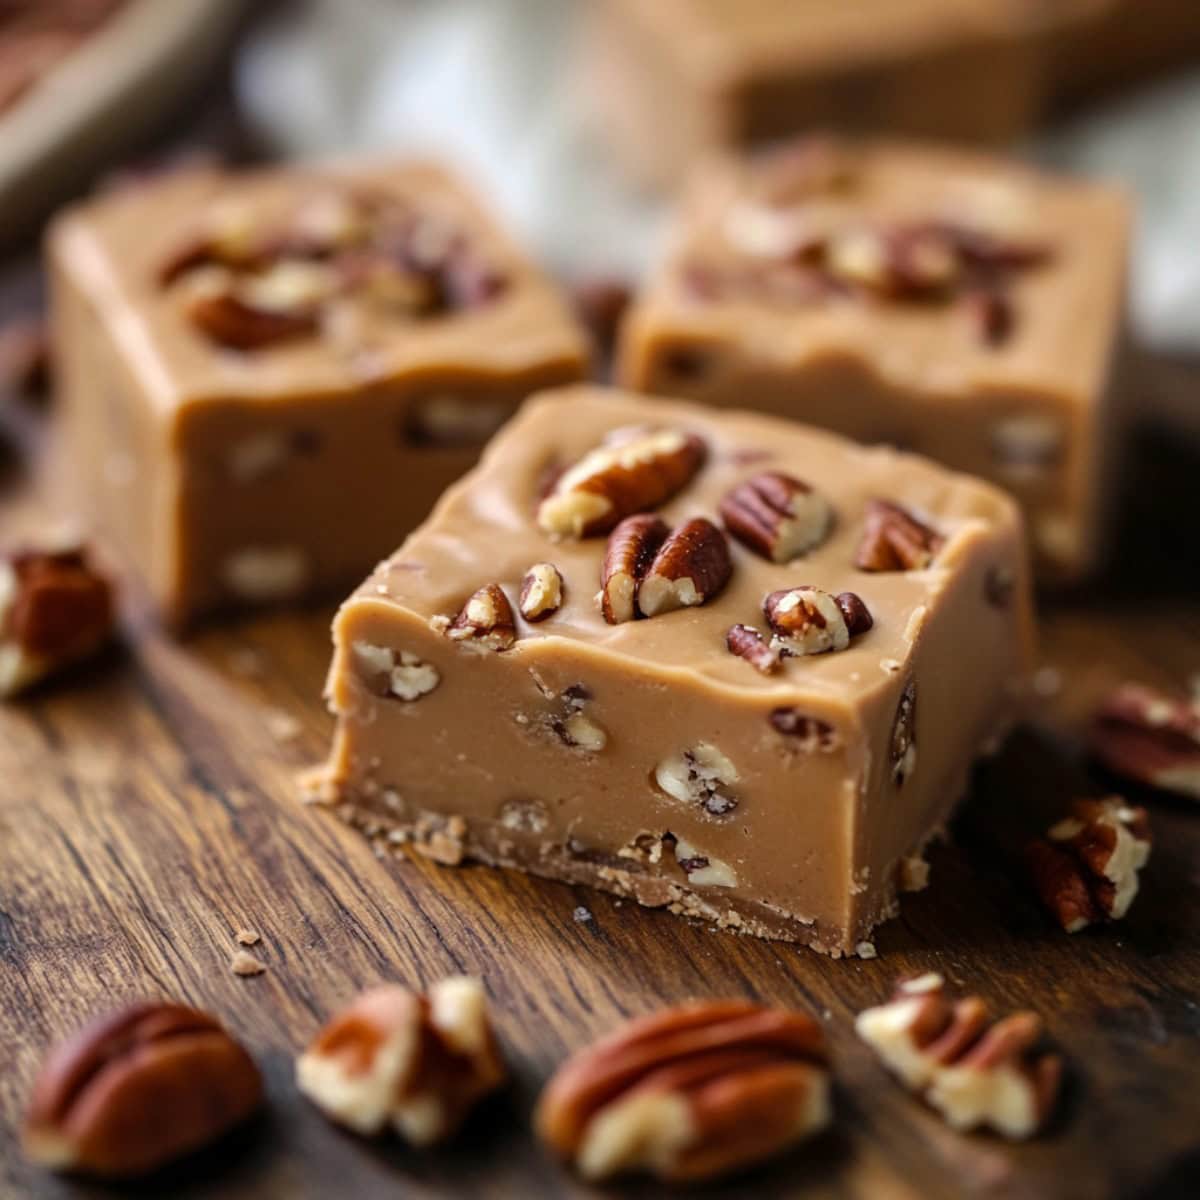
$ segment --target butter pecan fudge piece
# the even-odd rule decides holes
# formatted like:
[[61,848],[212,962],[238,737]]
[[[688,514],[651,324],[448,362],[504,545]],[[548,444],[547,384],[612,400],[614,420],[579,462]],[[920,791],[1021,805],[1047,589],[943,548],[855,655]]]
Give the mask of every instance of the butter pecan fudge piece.
[[80,485],[170,621],[179,625],[213,609],[285,601],[350,585],[425,515],[439,493],[475,461],[480,447],[531,390],[582,377],[586,344],[564,301],[457,181],[431,164],[377,164],[236,174],[200,168],[92,201],[59,221],[51,236],[54,326],[68,436]]
[[1120,432],[1114,399],[1130,218],[1123,195],[1109,187],[1051,177],[988,157],[919,145],[809,139],[761,156],[716,161],[695,174],[678,218],[671,247],[626,319],[617,375],[624,385],[727,405],[747,405],[821,425],[864,441],[898,444],[1007,487],[1024,506],[1040,578],[1069,581],[1088,571],[1098,554],[1105,501],[1115,488],[1107,466]]
[[[578,386],[536,397],[492,443],[478,469],[447,492],[428,522],[345,603],[337,618],[328,694],[339,728],[319,796],[384,847],[405,844],[442,863],[474,859],[602,888],[753,934],[805,942],[829,953],[870,952],[870,929],[895,911],[898,883],[963,792],[970,764],[1009,726],[1027,668],[1032,614],[1019,515],[1011,499],[985,484],[889,449],[873,449],[775,419]],[[926,547],[919,559],[856,565],[863,548],[881,538],[878,504]],[[556,605],[545,619],[529,620],[519,600],[531,569],[552,565]]]

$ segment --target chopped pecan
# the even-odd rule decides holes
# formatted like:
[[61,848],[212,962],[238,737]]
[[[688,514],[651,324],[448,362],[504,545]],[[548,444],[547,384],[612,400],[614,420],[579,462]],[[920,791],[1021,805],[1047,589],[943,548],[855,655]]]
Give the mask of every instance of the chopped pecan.
[[736,486],[720,501],[719,512],[726,527],[733,536],[760,555],[776,563],[785,563],[813,549],[825,539],[832,524],[833,512],[827,501],[807,484],[782,472],[764,471]]
[[140,1003],[95,1020],[48,1055],[34,1084],[23,1133],[25,1151],[32,1160],[51,1169],[111,1177],[129,1177],[148,1173],[168,1162],[213,1141],[251,1115],[261,1104],[263,1089],[258,1069],[244,1049],[208,1014],[169,1002]]
[[320,309],[319,303],[296,293],[290,302],[284,302],[282,294],[237,287],[231,280],[207,275],[190,288],[185,307],[187,318],[211,340],[231,349],[248,351],[311,334],[317,329]]
[[441,677],[436,667],[407,650],[399,650],[357,639],[352,645],[354,660],[370,689],[377,694],[409,702],[415,701],[435,690],[440,685]]
[[841,740],[837,731],[828,721],[801,712],[792,706],[777,706],[770,711],[768,719],[774,729],[789,738],[795,739],[797,747],[806,752],[832,752],[840,746]]
[[961,298],[963,310],[981,342],[990,347],[997,347],[1007,342],[1015,329],[1015,313],[1011,299],[1007,293],[994,287],[977,287],[964,292]]
[[510,649],[516,642],[515,620],[509,600],[498,584],[492,583],[479,588],[466,602],[456,616],[445,629],[446,636],[452,640],[477,648],[500,652]]
[[726,638],[727,649],[733,654],[744,659],[763,674],[771,674],[779,669],[782,659],[779,649],[769,644],[757,629],[741,624],[736,624],[727,631]]
[[657,507],[686,485],[699,468],[707,451],[701,438],[676,430],[633,430],[592,450],[559,477],[537,508],[537,522],[542,531],[557,537],[586,537],[610,532],[625,516]]
[[1055,824],[1043,838],[1036,839],[1026,847],[1026,861],[1038,895],[1066,932],[1073,933],[1097,922],[1123,918],[1138,892],[1138,874],[1149,858],[1151,841],[1147,810],[1126,805],[1119,796],[1101,800],[1075,800],[1070,816]]
[[944,293],[959,281],[961,266],[955,247],[949,239],[937,229],[920,225],[882,229],[857,228],[844,231],[832,237],[826,247],[825,264],[827,270],[836,280],[863,287],[894,299],[918,299]]
[[486,998],[478,980],[454,976],[434,984],[425,997],[391,983],[361,993],[320,1031],[296,1064],[297,1085],[329,1118],[362,1134],[377,1135],[390,1125],[413,1145],[426,1146],[449,1138],[458,1128],[476,1103],[502,1083],[506,1073],[487,1013]]
[[916,704],[917,696],[915,679],[909,679],[901,693],[893,723],[890,744],[890,764],[893,780],[901,788],[915,769],[917,758],[916,729]]
[[716,746],[706,742],[700,742],[693,747],[660,762],[655,769],[655,779],[659,787],[670,796],[686,804],[697,806],[710,816],[726,816],[738,806],[738,797],[729,788],[740,780],[740,775],[733,763]]
[[702,852],[695,846],[684,839],[668,833],[664,838],[664,842],[673,843],[676,862],[691,885],[711,887],[735,887],[739,884],[737,874],[728,863]]
[[1057,1055],[1036,1051],[1042,1033],[1041,1019],[1031,1012],[1020,1012],[993,1023],[984,1001],[974,996],[953,1003],[946,997],[943,978],[933,973],[900,983],[891,1002],[860,1012],[855,1025],[859,1035],[910,1089],[921,1093],[955,1129],[967,1130],[986,1125],[1010,1139],[1027,1138],[1039,1130],[1052,1112],[1061,1081],[1062,1063]]
[[1103,703],[1094,715],[1090,732],[1091,753],[1108,769],[1125,778],[1146,786],[1200,799],[1200,702],[1158,691],[1136,683],[1126,683],[1115,690]]
[[632,620],[639,616],[638,593],[642,580],[670,531],[666,523],[654,514],[639,514],[625,519],[618,524],[609,537],[602,566],[600,598],[602,613],[606,622],[616,624]]
[[564,745],[596,754],[607,745],[607,734],[604,728],[585,712],[586,706],[593,698],[591,690],[581,684],[573,684],[564,690],[558,698],[561,709],[549,716],[549,727]]
[[651,617],[680,608],[702,605],[719,593],[727,584],[732,572],[732,564],[726,539],[721,530],[706,518],[697,517],[689,520],[674,530],[662,544],[645,573],[637,591],[637,605],[644,616]]
[[856,554],[855,565],[858,569],[873,572],[920,570],[930,565],[944,541],[941,535],[920,521],[908,510],[890,501],[875,499],[867,504],[863,535]]
[[774,634],[772,645],[786,654],[802,656],[846,649],[852,637],[867,632],[874,622],[861,599],[853,593],[843,593],[836,597],[817,588],[803,585],[770,593],[763,601],[763,611]]
[[830,1116],[828,1059],[822,1032],[815,1022],[800,1013],[767,1009],[742,1001],[688,1003],[629,1023],[561,1065],[541,1095],[535,1118],[538,1134],[557,1154],[571,1162],[586,1179],[600,1179],[640,1169],[670,1181],[694,1181],[718,1176],[768,1158],[827,1126]]
[[523,577],[519,599],[519,608],[522,616],[532,624],[542,621],[556,613],[563,603],[564,585],[562,575],[553,563],[541,562],[532,565]]

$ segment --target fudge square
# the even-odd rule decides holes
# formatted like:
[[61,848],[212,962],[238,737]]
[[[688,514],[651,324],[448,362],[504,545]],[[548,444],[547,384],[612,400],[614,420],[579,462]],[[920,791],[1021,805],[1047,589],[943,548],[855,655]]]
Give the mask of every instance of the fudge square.
[[1055,179],[977,154],[906,143],[862,143],[813,137],[749,158],[714,160],[693,177],[669,250],[624,323],[618,377],[624,386],[789,415],[865,441],[889,441],[1000,484],[1023,504],[1040,579],[1067,583],[1087,573],[1100,551],[1104,499],[1115,490],[1105,468],[1119,435],[1115,387],[1130,223],[1125,197],[1108,186]]
[[944,825],[976,756],[997,746],[1019,705],[1032,637],[1030,591],[1018,509],[999,489],[888,448],[868,448],[781,420],[578,386],[533,398],[491,444],[478,468],[448,491],[430,518],[340,609],[327,696],[338,719],[335,745],[314,794],[385,849],[405,844],[447,865],[469,858],[599,888],[755,935],[799,941],[832,954],[868,953],[871,928],[896,911],[898,889],[924,883],[923,847]]
[[60,219],[50,236],[55,346],[74,474],[117,545],[139,567],[166,618],[178,626],[207,611],[347,589],[426,515],[441,490],[473,464],[487,439],[532,390],[577,379],[586,372],[585,340],[556,291],[459,183],[435,165],[375,163],[238,173],[194,169],[96,199]]

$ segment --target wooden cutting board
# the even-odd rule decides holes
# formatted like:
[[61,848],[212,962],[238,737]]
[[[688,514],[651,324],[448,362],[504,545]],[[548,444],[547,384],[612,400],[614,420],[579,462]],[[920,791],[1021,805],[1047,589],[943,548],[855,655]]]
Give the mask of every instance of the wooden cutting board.
[[[1068,937],[1050,925],[1030,895],[1013,851],[1073,794],[1103,792],[1112,782],[1089,772],[1079,753],[1078,724],[1096,696],[1123,676],[1179,685],[1200,668],[1200,571],[1194,530],[1196,465],[1162,442],[1140,442],[1124,500],[1121,567],[1099,587],[1044,611],[1043,658],[1063,684],[996,760],[980,768],[949,845],[934,850],[932,884],[877,934],[878,959],[835,961],[789,945],[739,938],[579,889],[477,867],[441,868],[422,860],[378,861],[354,833],[299,800],[294,774],[323,756],[332,725],[320,702],[332,609],[259,618],[205,631],[182,645],[167,641],[136,606],[127,613],[123,646],[71,678],[0,710],[0,1112],[0,1195],[68,1197],[114,1194],[49,1178],[21,1161],[14,1128],[43,1048],[98,1011],[140,996],[171,996],[215,1012],[244,1040],[267,1072],[270,1109],[254,1126],[136,1194],[187,1197],[596,1196],[570,1180],[531,1140],[528,1117],[539,1088],[560,1058],[623,1019],[687,997],[747,996],[800,1008],[825,1023],[837,1065],[836,1126],[826,1137],[707,1196],[1032,1197],[1200,1196],[1200,805],[1131,793],[1151,805],[1156,846],[1131,915],[1117,926]],[[420,1155],[393,1141],[370,1145],[330,1127],[294,1091],[291,1059],[329,1012],[364,985],[387,979],[421,984],[458,970],[484,976],[515,1082],[481,1110],[453,1149]],[[954,1133],[891,1080],[852,1034],[853,1014],[885,997],[897,975],[936,970],[1003,1011],[1026,1005],[1041,1013],[1071,1066],[1062,1112],[1044,1137],[1023,1145]],[[6,541],[43,518],[32,479],[12,461],[0,484],[0,527]],[[229,971],[235,930],[257,929],[265,974],[241,979]],[[29,447],[37,445],[36,420],[12,421]]]

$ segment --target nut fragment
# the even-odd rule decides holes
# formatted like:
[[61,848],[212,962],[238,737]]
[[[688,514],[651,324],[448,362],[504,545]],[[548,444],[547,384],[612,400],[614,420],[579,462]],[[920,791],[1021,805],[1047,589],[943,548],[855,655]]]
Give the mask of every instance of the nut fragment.
[[48,1054],[32,1090],[23,1135],[24,1152],[35,1162],[51,1169],[111,1177],[142,1175],[211,1142],[250,1116],[260,1105],[263,1092],[260,1074],[246,1051],[208,1014],[172,1003],[146,1001],[97,1019]]
[[920,570],[930,565],[945,540],[937,532],[917,519],[909,510],[889,501],[876,499],[868,502],[863,533],[855,559],[857,569],[873,572]]
[[312,572],[308,558],[302,548],[289,546],[251,546],[236,552],[228,557],[222,565],[222,580],[231,593],[240,599],[257,603],[263,603],[291,599],[302,593],[308,584]]
[[296,297],[291,304],[284,304],[272,290],[274,283],[266,283],[261,290],[251,288],[237,289],[232,280],[216,275],[205,275],[191,284],[185,304],[185,313],[190,322],[214,342],[232,349],[248,351],[311,334],[316,330],[319,314],[318,304]]
[[396,984],[384,984],[361,993],[320,1031],[296,1064],[297,1085],[329,1118],[362,1134],[378,1135],[389,1124],[415,1146],[429,1145],[452,1136],[475,1104],[504,1080],[505,1070],[488,1018],[485,995],[478,980],[454,976],[434,984],[424,997]]
[[510,649],[516,642],[515,619],[507,597],[499,585],[493,583],[481,587],[466,602],[446,630],[446,636],[452,640],[476,648],[499,652]]
[[859,1035],[910,1089],[922,1093],[953,1127],[963,1131],[987,1125],[1010,1139],[1028,1138],[1044,1124],[1054,1107],[1063,1067],[1059,1056],[1034,1050],[1043,1030],[1041,1020],[1031,1012],[1020,1012],[993,1023],[983,1000],[973,996],[953,1003],[946,997],[942,976],[933,973],[900,983],[891,1002],[860,1012],[855,1025]]
[[390,648],[359,640],[353,643],[352,651],[360,672],[366,679],[372,691],[378,694],[410,702],[430,693],[439,685],[441,678],[436,668],[409,651]]
[[560,711],[549,718],[549,726],[565,745],[596,754],[607,745],[607,734],[603,727],[585,713],[586,704],[592,699],[592,692],[582,684],[574,684],[564,690],[558,698],[561,706]]
[[916,731],[916,702],[917,696],[915,679],[910,679],[902,691],[893,723],[890,745],[890,763],[893,780],[898,787],[902,787],[915,770],[917,758]]
[[639,616],[638,591],[642,580],[670,531],[663,519],[651,514],[639,514],[625,519],[618,524],[609,537],[602,566],[600,603],[604,620],[610,624],[624,623]]
[[674,851],[677,863],[687,877],[689,884],[700,886],[735,887],[739,884],[736,873],[728,863],[703,852],[691,843],[674,835],[667,835],[674,844]]
[[740,780],[740,775],[733,763],[715,746],[707,742],[699,742],[693,747],[660,762],[655,770],[655,779],[659,787],[670,796],[684,803],[697,806],[710,816],[726,816],[738,806],[738,798],[728,789]]
[[731,626],[726,635],[726,646],[731,653],[744,659],[763,674],[772,674],[778,670],[782,661],[781,652],[766,641],[757,629],[741,624]]
[[727,584],[733,570],[726,537],[709,519],[698,517],[687,521],[672,532],[662,544],[646,572],[637,591],[637,606],[645,617],[652,617],[680,608],[702,605],[719,593]]
[[840,747],[841,739],[836,729],[826,721],[802,712],[791,706],[777,706],[770,711],[768,719],[773,728],[790,739],[795,739],[793,744],[803,752],[815,752],[830,753]]
[[559,477],[539,505],[536,520],[541,529],[552,536],[580,538],[609,532],[626,516],[657,507],[685,486],[701,465],[707,451],[701,438],[675,430],[636,431],[592,450]]
[[562,575],[552,563],[542,562],[532,565],[523,577],[519,599],[519,608],[522,616],[531,623],[543,621],[558,611],[563,601],[564,585]]
[[540,1138],[588,1179],[596,1180],[639,1169],[676,1182],[712,1178],[764,1160],[824,1128],[831,1119],[828,1061],[822,1032],[815,1022],[800,1013],[767,1009],[742,1001],[688,1003],[629,1023],[561,1065],[541,1095],[534,1120]]
[[827,500],[805,483],[793,477],[777,471],[764,471],[733,488],[720,502],[719,513],[726,527],[733,536],[760,555],[776,563],[785,563],[813,549],[825,539],[833,522],[833,511]]
[[851,638],[869,630],[873,623],[869,612],[859,597],[853,593],[843,593],[836,597],[817,588],[802,585],[769,593],[763,603],[763,611],[774,634],[772,645],[786,654],[802,656],[846,649]]
[[1102,704],[1093,718],[1090,741],[1092,754],[1112,772],[1138,783],[1200,800],[1200,702],[1158,691],[1136,683],[1126,683],[1114,691]]
[[1096,922],[1123,918],[1139,890],[1138,873],[1149,859],[1151,840],[1146,809],[1127,806],[1119,796],[1101,800],[1075,800],[1070,816],[1054,825],[1043,838],[1034,840],[1026,848],[1026,861],[1038,894],[1066,932],[1074,933]]
[[96,571],[85,548],[30,549],[0,557],[0,698],[10,696],[97,652],[111,637],[115,618],[113,588],[107,579]]

